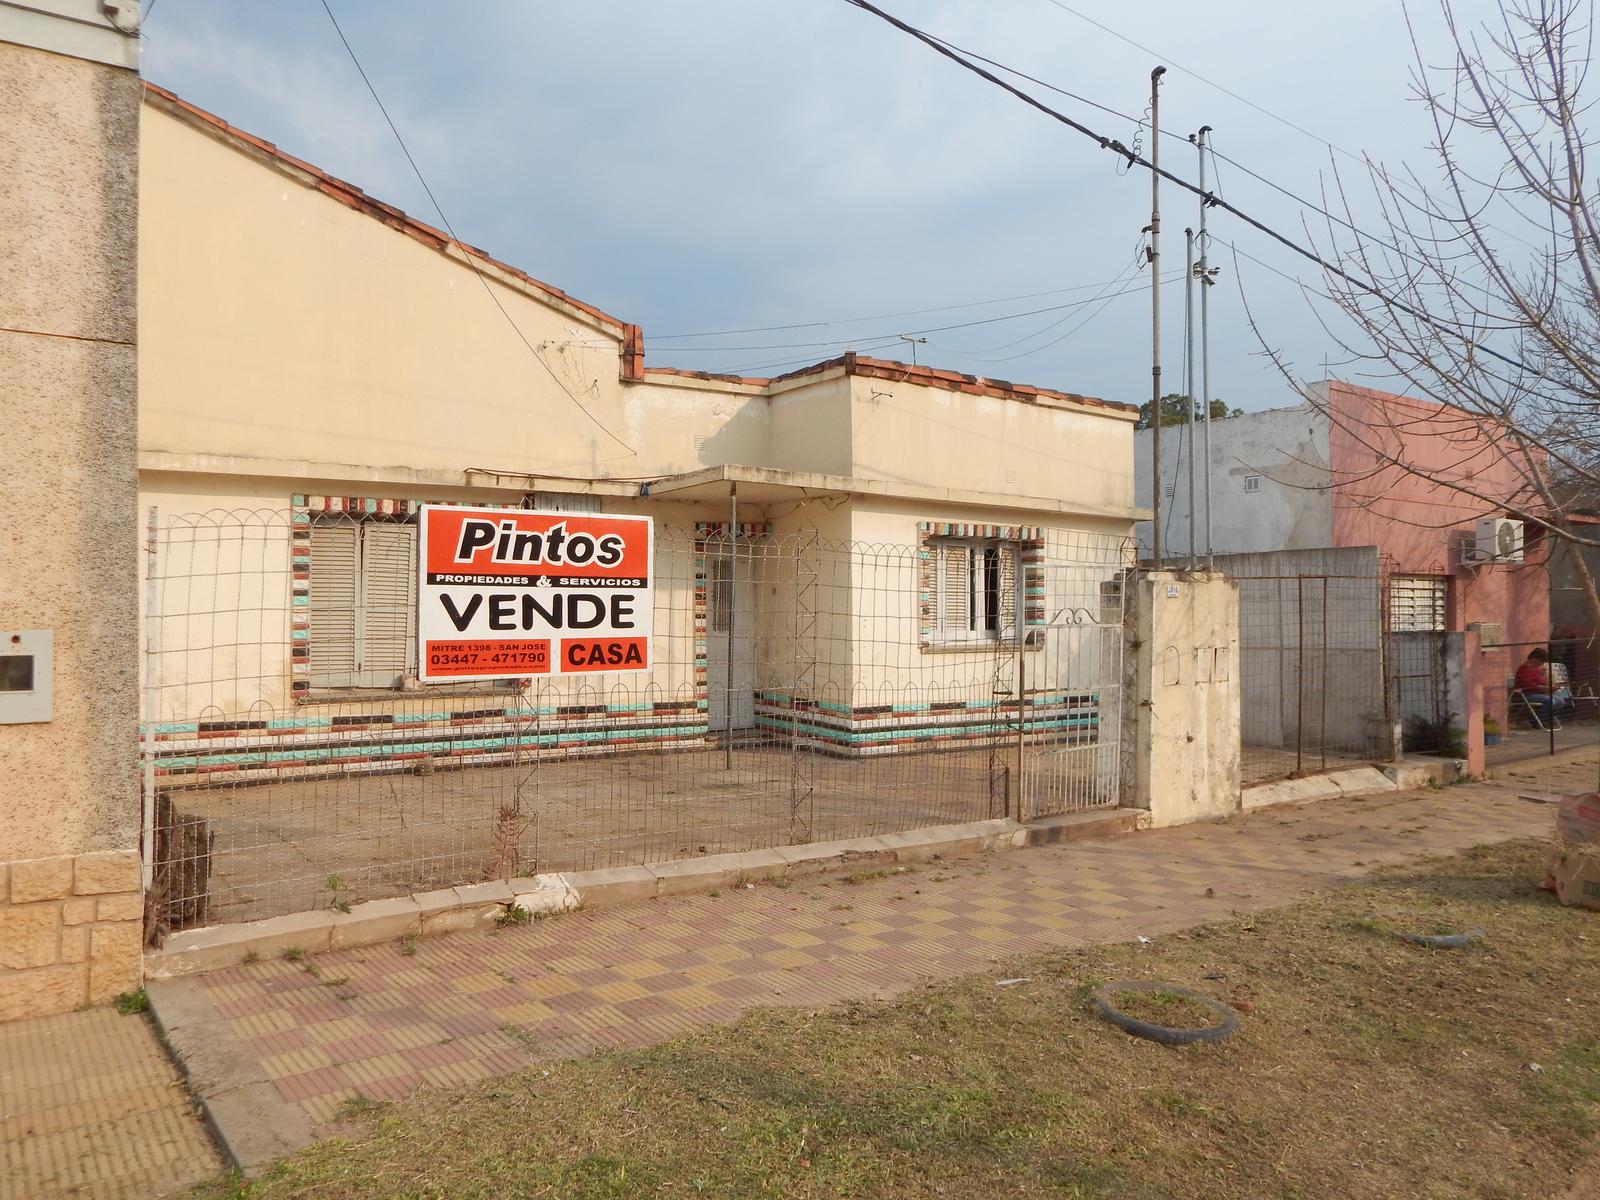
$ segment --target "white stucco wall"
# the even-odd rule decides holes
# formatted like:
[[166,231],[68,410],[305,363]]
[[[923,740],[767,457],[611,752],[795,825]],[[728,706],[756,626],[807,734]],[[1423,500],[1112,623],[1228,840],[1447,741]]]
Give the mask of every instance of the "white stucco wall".
[[954,489],[1065,500],[1093,508],[1128,508],[1133,504],[1132,455],[1132,413],[1091,409],[1048,398],[1031,401],[862,377],[851,378],[852,402],[851,434],[854,474],[865,478],[936,483]]
[[[1328,422],[1310,406],[1262,411],[1212,422],[1210,458],[1213,548],[1219,553],[1315,548],[1332,545],[1332,509],[1328,467]],[[1190,553],[1189,436],[1186,426],[1167,426],[1162,431],[1162,478],[1174,492],[1162,496],[1165,551],[1170,554]],[[1151,507],[1152,430],[1141,430],[1133,435],[1133,463],[1138,505]],[[1195,511],[1199,550],[1204,551],[1204,470],[1197,470],[1195,489],[1199,502]],[[1152,526],[1147,520],[1136,527],[1142,556],[1151,549]],[[1259,477],[1258,491],[1244,491],[1249,477]],[[1195,426],[1195,439],[1204,447],[1203,423]]]

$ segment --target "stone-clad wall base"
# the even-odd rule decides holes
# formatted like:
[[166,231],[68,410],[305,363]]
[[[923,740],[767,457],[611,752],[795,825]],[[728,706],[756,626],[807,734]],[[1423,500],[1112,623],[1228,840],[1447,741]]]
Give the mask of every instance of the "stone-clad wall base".
[[82,1005],[102,1003],[141,984],[143,910],[139,857],[134,849],[0,863],[0,1022],[69,1011]]

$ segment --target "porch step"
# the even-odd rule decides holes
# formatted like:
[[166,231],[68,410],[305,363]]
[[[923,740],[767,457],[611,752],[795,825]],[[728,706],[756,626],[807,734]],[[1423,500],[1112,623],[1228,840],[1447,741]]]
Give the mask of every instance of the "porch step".
[[1129,808],[1112,808],[1100,810],[1065,814],[1037,819],[1025,824],[1026,844],[1030,846],[1051,845],[1093,839],[1114,837],[1135,831],[1140,810]]

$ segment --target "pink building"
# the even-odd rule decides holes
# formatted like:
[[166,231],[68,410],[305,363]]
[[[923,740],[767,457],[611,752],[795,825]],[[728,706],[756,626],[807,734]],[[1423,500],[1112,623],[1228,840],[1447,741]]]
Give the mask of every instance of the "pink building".
[[[1333,381],[1315,384],[1308,403],[1213,422],[1211,440],[1212,543],[1217,554],[1371,546],[1377,548],[1391,631],[1462,632],[1480,648],[1466,655],[1464,687],[1476,700],[1463,715],[1471,747],[1481,747],[1482,717],[1491,713],[1505,725],[1508,678],[1531,644],[1546,639],[1551,629],[1546,544],[1533,525],[1524,526],[1521,553],[1496,559],[1478,546],[1480,520],[1509,517],[1511,509],[1530,507],[1522,474],[1488,422],[1462,410]],[[1164,430],[1162,472],[1166,553],[1181,558],[1189,553],[1188,441],[1182,428]],[[1149,433],[1136,435],[1137,503],[1151,505]],[[1138,527],[1142,553],[1150,552],[1149,522]],[[1204,548],[1204,509],[1198,506],[1197,541]]]

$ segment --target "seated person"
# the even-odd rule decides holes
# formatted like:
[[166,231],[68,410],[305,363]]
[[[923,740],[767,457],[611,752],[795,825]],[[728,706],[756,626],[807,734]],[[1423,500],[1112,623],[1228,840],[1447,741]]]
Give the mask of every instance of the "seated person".
[[1572,709],[1573,701],[1564,664],[1551,662],[1544,647],[1534,647],[1516,671],[1514,685],[1543,723],[1549,723],[1554,714]]

